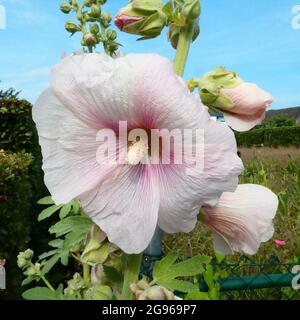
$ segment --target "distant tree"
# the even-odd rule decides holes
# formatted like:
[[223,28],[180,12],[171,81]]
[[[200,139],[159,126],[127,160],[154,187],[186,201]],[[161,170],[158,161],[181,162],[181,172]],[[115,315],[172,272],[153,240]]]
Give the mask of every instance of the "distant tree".
[[275,115],[265,120],[261,125],[256,127],[256,129],[261,128],[271,128],[288,127],[292,127],[297,125],[296,123],[296,119],[285,114],[280,114],[282,115]]
[[0,89],[0,99],[13,99],[17,98],[21,91],[16,91],[16,90],[12,88],[8,88],[10,89],[4,90]]

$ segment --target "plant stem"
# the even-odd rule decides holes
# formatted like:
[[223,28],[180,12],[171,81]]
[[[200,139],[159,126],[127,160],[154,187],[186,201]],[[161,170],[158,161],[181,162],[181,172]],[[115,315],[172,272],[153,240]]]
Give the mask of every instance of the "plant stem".
[[83,279],[86,286],[87,287],[89,287],[90,283],[90,267],[87,263],[83,263]]
[[42,276],[41,278],[47,286],[51,291],[55,291],[55,289],[53,287],[45,277],[46,276]]
[[194,26],[194,22],[191,22],[186,26],[181,29],[180,33],[179,38],[176,55],[174,62],[174,67],[175,73],[179,76],[183,76],[190,47],[193,33]]
[[133,300],[135,295],[131,292],[130,285],[137,282],[138,281],[138,277],[142,260],[142,254],[137,254],[139,255],[127,255],[127,259],[126,264],[124,279],[122,294],[121,299],[124,300]]

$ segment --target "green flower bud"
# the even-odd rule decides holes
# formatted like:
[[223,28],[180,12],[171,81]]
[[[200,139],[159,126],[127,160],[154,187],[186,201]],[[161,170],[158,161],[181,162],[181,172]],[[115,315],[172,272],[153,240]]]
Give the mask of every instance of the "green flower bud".
[[90,32],[94,35],[98,34],[100,30],[98,24],[91,24],[90,27]]
[[113,293],[111,288],[107,286],[99,285],[98,285],[88,289],[85,293],[84,297],[88,300],[112,300],[113,298]]
[[84,0],[84,5],[88,7],[92,6],[91,5],[96,3],[96,1],[94,0]]
[[77,26],[74,22],[70,21],[68,21],[67,23],[66,21],[65,28],[66,30],[72,34],[73,34],[81,30],[79,26]]
[[242,82],[235,72],[231,72],[223,67],[217,67],[214,71],[206,73],[199,81],[200,95],[202,102],[206,105],[211,108],[222,109],[230,109],[233,107],[233,103],[230,97],[221,92],[222,89],[231,89],[239,86]]
[[63,13],[67,14],[71,12],[72,8],[71,4],[66,2],[64,3],[62,3],[60,7],[60,9]]
[[101,14],[101,9],[99,5],[93,4],[91,7],[90,16],[96,18],[100,18]]
[[27,249],[24,253],[24,255],[25,259],[30,260],[32,259],[34,253],[31,249]]
[[83,36],[83,40],[85,44],[85,45],[90,46],[95,46],[97,42],[97,40],[93,34],[91,33],[87,33]]
[[158,0],[153,1],[147,0],[133,0],[128,6],[120,10],[118,14],[115,18],[115,23],[118,28],[122,31],[132,34],[140,35],[145,39],[153,38],[159,35],[164,27],[166,26],[167,21],[167,17],[162,10],[163,6],[162,1]]
[[107,12],[103,14],[102,17],[103,22],[105,22],[109,24],[110,23],[112,19],[111,15]]
[[116,31],[112,30],[108,30],[106,33],[106,36],[108,40],[112,40],[112,41],[116,40],[117,36],[117,35]]
[[200,1],[198,0],[186,0],[183,6],[182,11],[183,16],[188,20],[194,20],[200,17],[201,11]]
[[84,281],[79,273],[75,273],[72,279],[68,281],[68,288],[74,291],[78,291],[85,288],[85,284]]
[[19,268],[23,268],[27,266],[28,263],[26,259],[22,257],[19,258],[18,256],[17,263],[17,264]]

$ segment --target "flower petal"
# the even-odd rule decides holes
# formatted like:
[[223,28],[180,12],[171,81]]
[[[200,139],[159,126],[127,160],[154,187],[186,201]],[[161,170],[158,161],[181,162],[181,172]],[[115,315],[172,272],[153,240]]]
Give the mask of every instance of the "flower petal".
[[274,231],[272,221],[276,213],[278,205],[278,200],[276,195],[268,189],[262,186],[250,184],[239,185],[236,191],[232,193],[227,192],[222,195],[216,207],[204,207],[204,211],[207,213],[208,219],[207,223],[218,235],[214,235],[215,245],[215,249],[220,251],[225,254],[229,251],[228,246],[232,252],[237,252],[242,251],[247,254],[255,254],[258,250],[261,242],[266,242],[272,237]]
[[150,167],[145,165],[137,165],[135,166],[127,166],[120,169],[115,175],[90,192],[84,194],[79,197],[82,205],[87,213],[100,228],[108,235],[109,241],[115,244],[128,254],[136,254],[142,252],[149,244],[154,234],[157,223],[159,200],[159,191]]
[[[226,125],[207,119],[206,123],[201,124],[204,130],[204,154],[199,156],[204,156],[204,167],[194,168],[191,174],[187,174],[187,168],[192,170],[193,166],[186,163],[182,165],[178,165],[158,166],[156,172],[160,186],[161,192],[161,201],[158,224],[164,231],[169,233],[182,232],[191,232],[195,226],[200,208],[204,203],[212,205],[215,205],[224,191],[235,191],[238,184],[238,175],[243,171],[243,165],[240,159],[237,155],[236,144],[233,133]],[[204,107],[199,104],[199,110]],[[201,159],[196,160],[201,162]]]
[[256,113],[257,114],[251,115],[247,115],[237,114],[233,113],[223,112],[226,123],[233,129],[240,132],[243,132],[251,130],[254,127],[259,124],[264,120],[265,116],[265,110],[261,110]]
[[94,188],[97,185],[116,168],[116,165],[106,164],[98,164],[96,160],[96,154],[99,147],[100,143],[96,141],[97,130],[91,128],[77,118],[58,100],[49,88],[39,98],[33,108],[33,118],[36,124],[39,135],[39,142],[42,148],[44,177],[45,183],[52,196],[55,203],[59,204],[68,202],[82,193]]

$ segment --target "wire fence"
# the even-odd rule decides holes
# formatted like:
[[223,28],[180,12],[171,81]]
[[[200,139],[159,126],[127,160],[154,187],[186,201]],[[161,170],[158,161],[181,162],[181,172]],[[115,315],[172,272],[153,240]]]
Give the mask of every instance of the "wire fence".
[[[225,260],[221,263],[213,262],[212,264],[215,274],[218,275],[216,280],[219,284],[221,293],[219,298],[226,300],[300,300],[300,290],[293,289],[292,282],[296,275],[291,271],[296,264],[288,263],[283,263],[274,255],[270,257],[268,261],[264,262],[259,262],[243,254],[236,262],[230,262]],[[152,256],[146,255],[144,258],[142,273],[151,277],[151,271],[155,262],[161,258],[160,256]],[[200,278],[200,285],[201,291],[208,291],[208,288],[203,278]]]

